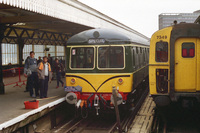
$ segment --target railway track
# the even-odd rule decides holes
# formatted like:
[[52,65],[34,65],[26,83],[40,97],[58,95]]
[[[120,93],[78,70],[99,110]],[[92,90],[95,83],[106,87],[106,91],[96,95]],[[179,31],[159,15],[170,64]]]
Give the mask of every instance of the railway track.
[[154,123],[152,127],[152,133],[199,133],[200,131],[200,126],[199,128],[200,122],[200,106],[199,104],[195,105],[192,107],[186,107],[186,108],[179,106],[182,104],[178,103],[176,103],[168,107],[162,108],[157,108],[156,111],[154,119]]
[[[94,133],[92,132],[99,133],[112,133],[119,132],[119,129],[118,124],[116,121],[116,117],[114,113],[114,112],[111,114],[106,114],[98,116],[94,115],[89,116],[89,117],[84,119],[80,117],[77,117],[67,122],[63,125],[52,130],[52,133]],[[122,132],[127,132],[130,127],[131,124],[136,115],[145,99],[148,93],[148,88],[146,88],[144,92],[135,104],[135,106],[130,109],[126,112],[120,113],[121,114],[120,117],[121,121],[120,125],[121,125]]]
[[[148,93],[148,88],[146,88],[144,92],[141,96],[140,98],[136,103],[136,105],[127,112],[127,116],[126,114],[125,117],[122,119],[121,124],[122,132],[128,132],[129,129],[134,119],[137,114],[137,113],[142,105]],[[115,132],[118,130],[117,124],[110,133]]]
[[[112,126],[115,126],[116,122],[114,120],[115,119],[113,115],[113,120],[113,121],[107,118],[102,118],[94,116],[91,116],[85,119],[81,118],[77,118],[70,121],[57,129],[51,132],[54,133],[94,133],[92,132],[99,133],[106,133],[110,131],[115,127]],[[109,118],[111,118],[110,116]]]

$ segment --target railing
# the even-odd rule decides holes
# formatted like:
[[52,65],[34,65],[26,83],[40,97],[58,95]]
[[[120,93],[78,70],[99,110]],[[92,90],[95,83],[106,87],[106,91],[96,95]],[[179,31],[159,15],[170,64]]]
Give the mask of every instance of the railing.
[[27,84],[25,82],[27,81],[26,77],[23,76],[24,71],[23,73],[24,68],[22,67],[15,67],[17,68],[12,68],[3,70],[3,81],[5,86],[16,84],[12,87],[20,86],[18,87],[22,87],[22,86]]
[[[24,76],[24,67],[15,67],[15,69],[12,65],[11,67],[12,67],[14,68],[10,68],[3,70],[3,81],[5,86],[12,85],[14,84],[14,87],[18,86],[21,87],[24,85],[26,85],[27,78],[25,77]],[[54,56],[52,57],[51,66],[52,70],[54,69],[55,61],[56,57],[59,61],[59,62],[63,64],[64,66],[64,70],[65,68],[65,57],[63,56]],[[55,73],[54,71],[53,78],[54,79],[56,79]]]

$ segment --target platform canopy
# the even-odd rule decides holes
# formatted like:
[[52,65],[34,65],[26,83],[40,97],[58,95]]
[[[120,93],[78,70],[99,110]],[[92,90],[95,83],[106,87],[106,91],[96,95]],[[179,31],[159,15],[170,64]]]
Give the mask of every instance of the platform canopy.
[[[76,0],[0,0],[0,46],[2,43],[13,44],[11,43],[18,44],[18,54],[19,66],[22,67],[23,54],[23,50],[24,44],[45,45],[66,45],[67,40],[73,35],[88,29],[101,28],[114,29],[126,34],[132,38],[134,38],[135,42],[146,44],[150,40],[146,36],[115,20],[80,2]],[[0,48],[0,94],[4,94],[4,89],[2,69],[2,60],[1,45]],[[135,22],[137,19],[135,17]]]
[[[29,37],[34,36],[33,38],[37,38],[37,37],[32,34],[37,34],[39,40],[42,40],[41,37],[44,36],[48,39],[50,37],[52,32],[62,34],[63,41],[66,41],[67,36],[69,37],[72,35],[88,29],[97,28],[104,28],[115,29],[123,32],[133,37],[137,40],[147,41],[149,38],[115,20],[80,2],[75,0],[0,0],[0,23],[5,24],[10,27],[16,27],[17,30],[15,31],[8,29],[4,32],[8,39],[11,32],[13,34],[10,36],[21,36],[27,40]],[[27,34],[23,37],[22,33],[22,29],[19,32],[19,28],[28,29],[24,32]],[[55,34],[55,37],[52,35],[54,39],[59,36]],[[48,34],[43,32],[43,31],[48,32]],[[30,45],[30,38],[28,42]],[[32,31],[28,30],[32,28]],[[11,42],[14,40],[8,40]],[[4,41],[9,41],[7,40],[4,39]]]

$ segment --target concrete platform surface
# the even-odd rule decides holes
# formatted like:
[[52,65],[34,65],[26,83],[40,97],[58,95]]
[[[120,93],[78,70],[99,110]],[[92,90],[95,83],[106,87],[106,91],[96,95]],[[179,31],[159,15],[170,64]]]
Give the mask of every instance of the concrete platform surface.
[[[25,86],[19,87],[20,86],[13,87],[14,85],[5,86],[5,94],[1,95],[0,96],[0,124],[1,124],[12,119],[17,117],[18,116],[34,110],[35,109],[25,109],[24,101],[35,100],[35,99],[39,100],[39,107],[40,107],[47,104],[57,100],[63,97],[65,97],[66,93],[64,90],[64,89],[65,88],[60,86],[57,90],[56,87],[56,80],[53,80],[50,84],[49,82],[48,98],[40,99],[39,97],[35,98],[31,98],[29,95],[29,92],[24,92],[25,88]],[[61,80],[65,81],[65,77]]]

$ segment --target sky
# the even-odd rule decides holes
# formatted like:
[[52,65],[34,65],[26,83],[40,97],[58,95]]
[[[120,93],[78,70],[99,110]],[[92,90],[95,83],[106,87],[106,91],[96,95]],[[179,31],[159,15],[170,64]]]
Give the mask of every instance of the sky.
[[151,37],[151,36],[154,32],[158,30],[158,15],[162,13],[191,13],[197,10],[200,10],[200,0],[78,0],[81,2],[91,7],[112,18],[143,34],[147,36],[147,37]]

